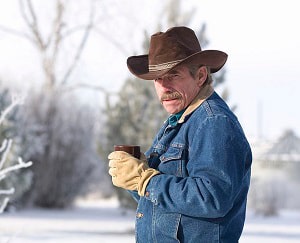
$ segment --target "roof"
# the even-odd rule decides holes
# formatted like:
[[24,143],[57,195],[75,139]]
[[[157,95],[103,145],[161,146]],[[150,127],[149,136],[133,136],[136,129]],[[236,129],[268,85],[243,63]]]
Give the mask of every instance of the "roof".
[[273,146],[264,153],[262,154],[260,159],[263,160],[274,161],[278,162],[282,161],[287,162],[300,162],[300,138],[296,136],[296,134],[291,130],[287,130],[277,141]]

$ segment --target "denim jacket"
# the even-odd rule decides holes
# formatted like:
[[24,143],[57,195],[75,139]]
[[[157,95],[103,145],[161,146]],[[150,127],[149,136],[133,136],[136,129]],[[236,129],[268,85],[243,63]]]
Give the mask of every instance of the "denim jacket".
[[211,243],[223,242],[230,243],[238,242],[244,226],[247,194],[250,182],[250,170],[252,159],[251,149],[237,119],[217,93],[213,91],[206,100],[202,100],[198,97],[191,106],[185,112],[177,124],[173,127],[166,122],[157,134],[150,149],[145,153],[150,167],[157,169],[161,174],[152,177],[146,188],[145,197],[139,197],[136,192],[130,192],[138,202],[136,218],[136,241],[140,243],[167,243],[172,242]]

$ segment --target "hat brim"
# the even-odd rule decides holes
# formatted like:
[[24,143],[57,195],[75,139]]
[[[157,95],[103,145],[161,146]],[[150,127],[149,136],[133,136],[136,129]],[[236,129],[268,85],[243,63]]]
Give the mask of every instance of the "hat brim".
[[188,64],[192,63],[196,64],[203,65],[210,67],[211,73],[214,73],[218,71],[223,67],[227,60],[228,55],[222,51],[214,50],[205,50],[193,54],[184,59],[174,66],[170,68],[158,71],[149,71],[148,55],[132,56],[127,59],[127,64],[128,68],[132,74],[139,78],[146,80],[154,80],[159,77],[167,73],[171,70],[182,64]]

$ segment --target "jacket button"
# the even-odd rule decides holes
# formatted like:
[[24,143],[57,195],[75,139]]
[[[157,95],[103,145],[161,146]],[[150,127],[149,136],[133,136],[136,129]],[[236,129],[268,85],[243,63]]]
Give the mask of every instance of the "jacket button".
[[139,212],[137,214],[137,218],[142,218],[143,217],[143,213]]
[[148,190],[145,194],[146,197],[149,197],[150,194]]

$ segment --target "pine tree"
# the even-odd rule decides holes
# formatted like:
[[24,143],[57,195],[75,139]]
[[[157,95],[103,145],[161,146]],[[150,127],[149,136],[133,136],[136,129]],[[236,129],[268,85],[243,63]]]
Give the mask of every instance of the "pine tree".
[[[126,80],[117,96],[117,100],[113,105],[108,96],[105,112],[107,114],[106,127],[104,137],[106,137],[105,141],[100,145],[103,156],[107,155],[112,149],[114,144],[136,144],[141,145],[142,151],[146,151],[152,143],[153,137],[168,115],[162,107],[157,98],[152,81],[146,81],[133,77]],[[180,5],[181,0],[170,0],[165,7],[164,12],[167,19],[165,19],[167,27],[184,25],[187,26],[194,14],[194,10],[182,12]],[[116,188],[116,192],[122,206],[127,207],[135,207],[135,204],[127,192],[122,189]],[[208,40],[206,37],[206,25],[204,24],[196,34],[201,44],[208,45]],[[150,34],[146,30],[143,45],[144,53],[147,53],[149,46],[149,38]],[[216,78],[216,85],[224,82],[224,72]],[[163,25],[164,20],[157,25],[157,32],[165,29]]]

